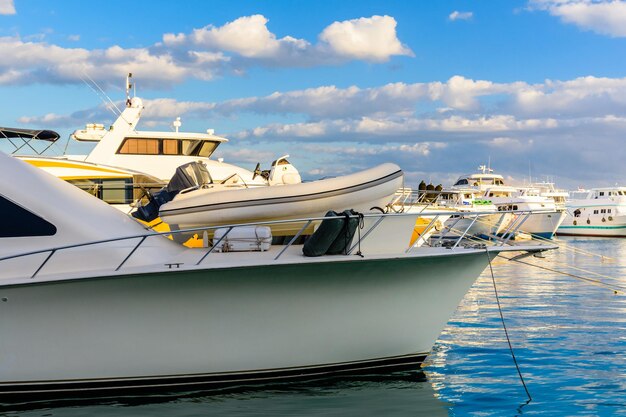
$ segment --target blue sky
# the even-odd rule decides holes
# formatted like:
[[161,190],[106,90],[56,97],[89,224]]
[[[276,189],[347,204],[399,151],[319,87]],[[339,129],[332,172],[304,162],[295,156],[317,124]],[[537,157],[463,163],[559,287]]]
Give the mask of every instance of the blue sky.
[[90,122],[111,123],[113,116],[81,79],[92,77],[114,101],[122,100],[125,73],[133,71],[138,93],[147,107],[139,129],[169,129],[170,122],[180,115],[184,130],[203,131],[209,127],[232,140],[216,153],[230,162],[251,168],[259,161],[264,165],[287,152],[306,179],[343,174],[388,161],[397,162],[406,172],[409,185],[423,178],[446,184],[489,160],[498,173],[519,179],[551,177],[564,187],[624,184],[626,117],[626,1],[591,0],[465,1],[186,1],[177,3],[153,0],[91,2],[77,1],[0,0],[0,92],[4,102],[0,125],[55,129],[64,136]]

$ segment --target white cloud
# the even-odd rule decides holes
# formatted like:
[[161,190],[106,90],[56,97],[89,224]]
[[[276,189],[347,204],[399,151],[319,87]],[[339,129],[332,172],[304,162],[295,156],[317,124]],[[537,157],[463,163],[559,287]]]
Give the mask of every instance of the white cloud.
[[417,135],[458,133],[489,134],[507,132],[518,132],[554,129],[560,125],[556,119],[518,119],[511,115],[494,115],[471,117],[452,116],[441,119],[412,117],[403,119],[387,118],[371,118],[365,117],[359,120],[327,120],[316,122],[309,122],[286,124],[277,123],[240,132],[236,136],[241,139],[258,138],[269,140],[294,138],[327,140],[338,137],[367,140],[380,139],[390,140],[401,137],[405,138]]
[[[610,166],[613,178],[626,175],[621,148],[626,131],[626,78],[582,77],[570,80],[549,80],[536,84],[522,82],[498,83],[455,76],[444,82],[406,84],[396,83],[370,88],[325,86],[302,90],[278,92],[262,97],[245,97],[221,102],[179,101],[171,99],[147,99],[142,126],[168,126],[176,116],[181,116],[188,131],[205,129],[206,120],[218,119],[217,126],[224,135],[235,140],[222,149],[227,160],[246,164],[274,159],[281,153],[290,153],[301,172],[337,175],[387,161],[393,161],[415,173],[441,170],[441,164],[464,171],[474,167],[490,155],[508,169],[527,172],[529,159],[534,165],[548,167],[550,175],[595,177],[598,166]],[[47,127],[78,127],[88,122],[101,122],[113,119],[110,112],[103,105],[67,115],[55,113],[20,118],[19,122],[24,125]],[[450,175],[441,171],[433,181],[444,182]],[[126,56],[118,51],[110,51],[111,56],[122,59]],[[251,112],[261,117],[246,118],[243,114]],[[414,168],[418,161],[419,171]]]
[[448,17],[449,21],[464,20],[470,20],[473,16],[473,12],[467,12],[453,11]]
[[588,116],[608,114],[626,114],[626,78],[605,78],[588,76],[566,81],[559,81],[547,80],[542,84],[522,86],[512,93],[513,105],[516,111],[528,115],[544,115],[548,114],[556,116]]
[[373,62],[385,62],[395,55],[412,55],[412,51],[397,39],[396,28],[397,23],[392,16],[375,16],[333,23],[324,29],[319,36],[319,43],[313,44],[306,40],[288,36],[279,39],[268,28],[268,19],[261,15],[254,15],[239,18],[220,27],[209,25],[200,29],[196,29],[190,34],[164,34],[163,39],[163,46],[175,49],[186,47],[212,51],[223,51],[234,54],[235,61],[244,65],[249,65],[255,61],[270,66],[302,67],[320,65],[337,64],[351,60],[361,60]]
[[[210,80],[225,72],[241,75],[251,66],[290,67],[307,67],[325,65],[339,65],[351,60],[362,60],[372,62],[383,62],[395,55],[411,55],[410,50],[401,44],[396,35],[396,20],[388,16],[376,16],[334,23],[324,29],[317,44],[290,36],[279,38],[268,29],[268,21],[262,14],[242,17],[218,27],[210,25],[187,34],[164,34],[162,41],[146,48],[127,48],[117,45],[102,49],[66,48],[44,42],[46,32],[23,39],[19,37],[0,37],[0,55],[14,58],[0,62],[0,84],[61,83],[79,83],[85,73],[98,82],[106,84],[119,81],[119,77],[128,72],[140,74],[142,83],[147,86],[152,85],[167,86],[190,78]],[[68,40],[77,41],[81,38],[77,35],[69,35]]]
[[389,60],[392,55],[404,55],[413,56],[413,52],[399,41],[396,32],[397,21],[391,16],[373,16],[369,18],[363,18],[340,22],[336,22],[327,27],[320,35],[320,39],[327,44],[329,48],[339,56],[377,62],[383,62]]
[[144,85],[156,84],[163,85],[181,81],[190,76],[209,78],[213,76],[212,68],[203,68],[196,60],[181,66],[171,54],[152,54],[148,49],[140,48],[126,49],[116,46],[101,50],[89,50],[81,48],[65,48],[40,42],[27,42],[15,37],[0,37],[0,56],[11,56],[12,60],[3,60],[0,64],[0,82],[16,84],[27,84],[36,82],[59,83],[79,83],[86,73],[95,80],[106,83],[119,83],[120,76],[128,72],[141,74]]
[[206,49],[232,52],[247,58],[266,58],[278,55],[282,48],[293,47],[303,49],[308,47],[309,43],[303,40],[299,40],[289,36],[279,39],[267,28],[268,19],[261,15],[254,15],[239,18],[220,27],[209,25],[199,29],[194,29],[190,35],[182,34],[164,34],[163,39],[164,45],[174,47],[187,44]]
[[0,15],[12,15],[16,14],[16,10],[14,6],[14,1],[12,0],[0,0]]
[[560,18],[563,22],[573,24],[585,30],[593,31],[597,33],[614,37],[626,37],[626,2],[621,0],[531,0],[529,4],[532,9],[546,10],[552,15]]
[[468,79],[461,76],[453,76],[445,83],[434,82],[429,84],[429,91],[433,100],[440,100],[449,107],[461,110],[477,110],[480,106],[478,97],[503,93],[514,91],[520,87],[520,83],[503,84],[493,83],[489,81]]
[[75,42],[80,41],[80,35],[76,34],[72,35],[68,35],[67,38],[70,41]]
[[519,139],[508,137],[495,137],[487,142],[489,146],[500,150],[504,152],[519,152],[524,149],[532,147],[534,144],[534,140],[527,140]]
[[[430,105],[432,112],[419,117],[424,120],[448,120],[441,127],[451,127],[455,120],[470,119],[477,123],[479,115],[490,120],[485,126],[493,126],[496,120],[503,121],[502,117],[510,115],[520,120],[561,120],[580,117],[599,117],[607,115],[626,116],[626,78],[601,78],[589,76],[564,81],[547,80],[543,83],[531,85],[523,82],[495,83],[485,80],[473,80],[454,75],[446,82],[417,83],[411,84],[393,83],[371,88],[324,86],[301,90],[273,93],[263,97],[247,97],[219,102],[205,102],[179,101],[172,99],[158,99],[144,100],[146,107],[143,119],[167,122],[178,116],[201,118],[221,116],[232,117],[244,113],[252,113],[277,118],[286,115],[301,115],[307,119],[304,126],[285,128],[299,131],[299,136],[309,136],[314,134],[311,123],[333,120],[357,121],[363,124],[394,123],[418,117],[415,109]],[[7,72],[4,76],[9,77],[20,75]]]

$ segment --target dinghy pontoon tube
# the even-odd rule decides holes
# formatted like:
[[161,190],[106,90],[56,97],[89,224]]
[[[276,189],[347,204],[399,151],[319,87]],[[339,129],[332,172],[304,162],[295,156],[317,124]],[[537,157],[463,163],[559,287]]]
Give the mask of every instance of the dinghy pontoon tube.
[[397,189],[403,186],[403,172],[396,164],[386,163],[370,169],[344,176],[305,183],[289,185],[218,191],[207,189],[200,189],[178,194],[173,200],[161,206],[159,214],[164,222],[182,229],[233,223],[265,221],[279,218],[286,219],[295,219],[307,217],[321,217],[329,210],[341,211],[351,209],[360,212],[368,212],[373,207],[384,207],[391,202]]

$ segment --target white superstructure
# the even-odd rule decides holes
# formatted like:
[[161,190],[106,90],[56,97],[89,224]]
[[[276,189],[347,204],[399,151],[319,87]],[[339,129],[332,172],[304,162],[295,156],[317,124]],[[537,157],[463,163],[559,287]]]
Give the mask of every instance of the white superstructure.
[[205,133],[195,133],[179,131],[181,124],[179,117],[174,123],[175,131],[140,131],[136,129],[144,109],[143,102],[139,97],[129,97],[131,85],[127,77],[127,94],[126,105],[112,125],[107,128],[101,124],[91,123],[86,125],[85,129],[77,130],[70,137],[78,141],[95,142],[96,144],[92,151],[87,155],[72,157],[78,160],[142,172],[166,182],[173,176],[177,167],[186,163],[200,161],[206,164],[214,182],[221,182],[236,175],[237,180],[249,185],[267,185],[267,180],[249,170],[209,158],[219,145],[229,141],[225,138],[218,136],[210,129]]

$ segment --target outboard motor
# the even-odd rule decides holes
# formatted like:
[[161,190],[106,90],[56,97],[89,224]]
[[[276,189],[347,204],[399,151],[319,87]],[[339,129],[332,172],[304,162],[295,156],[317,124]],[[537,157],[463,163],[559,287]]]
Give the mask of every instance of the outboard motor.
[[148,194],[149,202],[146,206],[139,205],[136,211],[132,213],[132,216],[142,221],[149,222],[157,218],[160,206],[172,200],[178,194],[183,191],[201,188],[203,185],[212,183],[212,179],[206,165],[202,162],[192,162],[179,166],[167,186],[152,195]]

